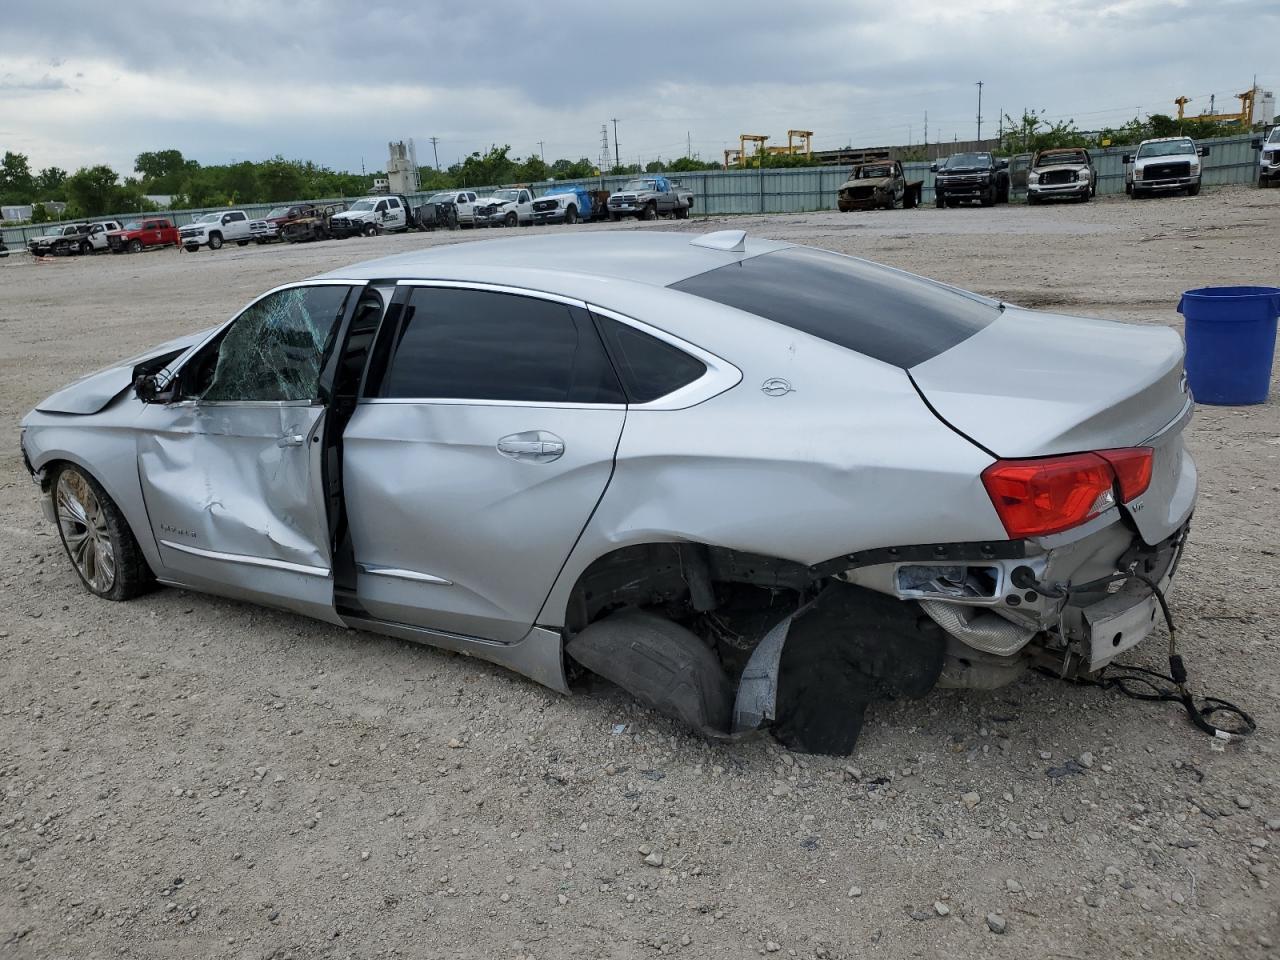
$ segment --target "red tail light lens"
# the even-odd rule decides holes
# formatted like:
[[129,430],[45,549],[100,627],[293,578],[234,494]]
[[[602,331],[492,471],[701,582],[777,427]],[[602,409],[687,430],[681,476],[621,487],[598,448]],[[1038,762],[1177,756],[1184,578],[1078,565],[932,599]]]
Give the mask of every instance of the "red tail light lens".
[[983,471],[982,480],[1010,537],[1015,538],[1047,535],[1065,530],[1090,520],[1115,504],[1114,487],[1115,475],[1109,462],[1096,454],[1087,453],[1029,460],[998,461]]
[[1000,460],[988,467],[982,474],[983,483],[1010,537],[1019,538],[1057,533],[1088,521],[1116,504],[1116,490],[1118,486],[1121,502],[1129,502],[1146,491],[1152,478],[1153,450],[1147,446],[1024,460]]
[[1098,455],[1110,463],[1117,477],[1121,502],[1128,503],[1146,491],[1152,478],[1154,451],[1151,447],[1138,447],[1097,451]]

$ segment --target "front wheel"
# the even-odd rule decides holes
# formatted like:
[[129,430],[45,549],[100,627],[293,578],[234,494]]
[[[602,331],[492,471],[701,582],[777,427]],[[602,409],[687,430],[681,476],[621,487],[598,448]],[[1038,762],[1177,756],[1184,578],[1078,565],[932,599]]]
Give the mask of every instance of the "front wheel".
[[1187,195],[1192,197],[1196,196],[1200,193],[1201,183],[1198,181],[1187,188]]
[[1132,183],[1126,181],[1125,187],[1125,191],[1126,195],[1133,196],[1134,192]]
[[518,220],[518,215],[514,212],[509,212],[504,218],[504,226],[510,228],[517,226]]
[[644,208],[641,215],[641,219],[648,221],[657,219],[657,211],[656,204],[650,201]]
[[153,577],[139,546],[122,514],[97,481],[76,466],[66,465],[53,478],[54,510],[61,541],[82,583],[95,595],[112,600],[127,600],[143,592],[151,586]]
[[141,240],[135,238],[128,243],[128,251],[131,253],[137,253],[142,251],[143,247]]
[[935,194],[935,204],[936,208],[941,209],[945,206],[945,200],[944,196],[940,191]]
[[373,237],[377,235],[378,231],[376,224],[368,223],[363,229],[363,235],[367,237]]
[[86,255],[91,252],[91,244],[86,239],[85,241],[81,241],[78,247],[78,253],[81,255]]
[[576,224],[578,221],[578,212],[576,206],[570,205],[566,210],[564,220],[565,223],[569,225]]

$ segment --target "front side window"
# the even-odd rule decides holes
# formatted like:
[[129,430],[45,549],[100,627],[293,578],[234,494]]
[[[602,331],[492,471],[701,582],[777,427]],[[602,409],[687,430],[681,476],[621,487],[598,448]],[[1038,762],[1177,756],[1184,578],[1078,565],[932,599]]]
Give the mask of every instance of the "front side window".
[[209,356],[196,359],[190,380],[184,372],[183,394],[206,401],[298,401],[319,399],[319,379],[323,362],[339,323],[350,289],[345,286],[316,285],[291,288],[275,292],[251,305],[233,322]]
[[407,399],[493,400],[529,403],[624,403],[616,377],[588,315],[565,304],[525,296],[470,289],[422,288],[415,290],[405,312],[405,320],[380,392],[381,397]]
[[375,208],[375,212],[386,212],[387,208],[387,201],[380,201]]

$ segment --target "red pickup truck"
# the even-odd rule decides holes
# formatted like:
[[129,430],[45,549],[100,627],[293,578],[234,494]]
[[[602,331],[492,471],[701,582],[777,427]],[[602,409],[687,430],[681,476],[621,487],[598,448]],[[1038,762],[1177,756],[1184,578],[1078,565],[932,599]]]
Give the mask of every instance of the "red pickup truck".
[[108,245],[113,253],[130,252],[138,252],[146,247],[180,245],[179,231],[170,220],[163,218],[145,218],[126,223],[122,229],[110,232],[107,236]]

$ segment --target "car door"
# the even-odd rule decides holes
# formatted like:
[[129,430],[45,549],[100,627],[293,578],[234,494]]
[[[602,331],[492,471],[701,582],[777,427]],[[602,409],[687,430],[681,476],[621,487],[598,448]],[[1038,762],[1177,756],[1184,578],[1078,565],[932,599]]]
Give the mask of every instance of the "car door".
[[627,409],[620,386],[584,305],[558,297],[498,287],[417,281],[401,283],[399,327],[385,326],[360,400],[343,434],[343,485],[359,606],[371,618],[499,642],[517,642],[528,632],[557,575],[607,486]]
[[137,430],[138,469],[148,516],[165,569],[156,572],[160,579],[283,607],[335,623],[329,532],[324,493],[324,431],[327,406],[319,378],[355,286],[349,283],[309,283],[275,290],[254,302],[179,367],[172,402],[147,404]]

